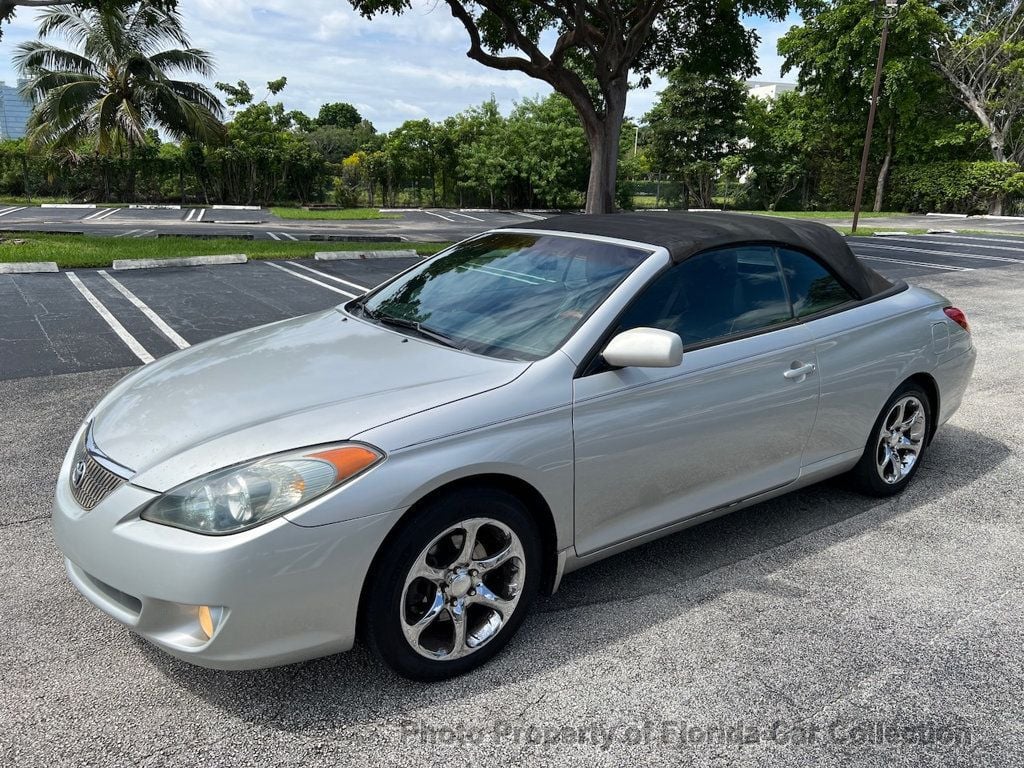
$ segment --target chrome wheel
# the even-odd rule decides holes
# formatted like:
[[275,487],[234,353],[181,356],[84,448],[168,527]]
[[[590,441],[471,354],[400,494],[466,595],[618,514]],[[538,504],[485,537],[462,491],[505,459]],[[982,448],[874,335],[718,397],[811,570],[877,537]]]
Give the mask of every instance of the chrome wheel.
[[410,646],[420,655],[433,660],[453,660],[472,654],[497,636],[509,621],[519,602],[526,574],[526,559],[521,541],[509,526],[489,518],[472,518],[452,526],[438,536],[420,553],[405,580],[400,607],[402,631]]
[[895,485],[907,477],[912,471],[922,451],[927,432],[927,412],[921,400],[914,395],[908,395],[895,402],[885,417],[877,439],[875,457],[876,469],[881,479],[888,485]]

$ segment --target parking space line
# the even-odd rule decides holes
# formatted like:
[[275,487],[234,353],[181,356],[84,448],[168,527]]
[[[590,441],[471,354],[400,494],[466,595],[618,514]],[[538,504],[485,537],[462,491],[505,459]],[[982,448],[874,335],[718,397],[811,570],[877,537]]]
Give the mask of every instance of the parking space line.
[[[961,246],[967,246],[989,250],[1003,250],[1017,252],[1024,252],[1024,241],[1013,241],[999,240],[987,238],[977,238],[959,242],[951,239],[925,240],[923,239],[919,240],[915,238],[913,241],[929,244],[937,244]],[[888,238],[891,240],[906,242],[911,241],[906,238]],[[986,242],[1001,243],[1003,245],[989,245],[981,244]]]
[[86,286],[74,272],[66,272],[67,277],[82,295],[132,352],[144,363],[153,362],[155,358],[145,349],[137,339],[128,332],[125,328]]
[[135,238],[142,238],[156,230],[149,229],[147,230],[143,230],[136,234],[132,236]]
[[290,234],[285,232],[281,232],[282,236],[289,239],[290,240],[294,241],[298,241],[298,238],[297,238]]
[[282,271],[291,276],[300,279],[319,285],[321,287],[349,298],[357,298],[357,295],[342,290],[313,278],[293,271],[285,267],[275,263],[267,261],[263,263],[269,266]]
[[207,209],[203,208],[198,210],[199,212],[195,219],[196,222],[202,221],[206,215]]
[[27,205],[26,207],[14,207],[1,211],[0,212],[0,217],[6,216],[15,213],[22,211],[27,209]]
[[164,320],[119,281],[110,275],[104,270],[99,270],[99,274],[130,302],[137,308],[173,343],[180,349],[188,348],[190,344],[167,324]]
[[963,267],[907,260],[882,257],[865,254],[854,251],[855,255],[861,259],[871,260],[903,265],[924,267],[941,270],[952,271],[974,271],[974,268]]
[[186,222],[191,222],[199,209],[195,208],[191,208],[183,220]]
[[456,221],[441,214],[431,211],[423,210],[422,212],[442,219],[446,221],[454,223]]
[[544,220],[546,217],[521,212],[509,211],[510,215],[518,216],[529,219],[534,220]]
[[477,217],[466,214],[461,212],[449,211],[453,215],[459,216],[476,221],[480,222],[484,222],[485,220]]
[[370,291],[369,287],[360,285],[353,282],[342,279],[324,272],[290,260],[288,264],[293,266],[326,278],[336,282],[353,288],[363,292]]
[[99,221],[111,217],[122,209],[116,208],[112,208],[110,209],[105,209],[87,216],[82,219],[84,221]]
[[280,237],[273,232],[268,232],[269,237],[276,241],[280,241],[281,239]]
[[134,233],[141,231],[137,229],[133,229],[122,233],[115,235],[115,238],[122,238],[130,236]]
[[880,245],[864,243],[857,243],[858,247],[909,252],[914,253],[959,258],[996,261],[1010,263],[1017,263],[1024,264],[1024,259],[978,254],[971,254],[959,252],[933,250],[917,248],[913,248],[906,246],[896,246]]

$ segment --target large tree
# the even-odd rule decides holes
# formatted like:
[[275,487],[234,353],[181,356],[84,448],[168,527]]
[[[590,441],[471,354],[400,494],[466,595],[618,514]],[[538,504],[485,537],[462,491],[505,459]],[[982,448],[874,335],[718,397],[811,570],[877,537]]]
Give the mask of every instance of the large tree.
[[[621,131],[631,77],[645,85],[653,72],[683,67],[704,74],[732,73],[742,77],[756,73],[755,48],[759,37],[741,23],[743,14],[760,13],[780,19],[790,7],[787,0],[585,0],[446,0],[451,14],[463,25],[469,38],[468,57],[490,68],[520,72],[545,82],[569,100],[583,124],[590,151],[590,169],[586,208],[589,213],[612,210]],[[410,0],[348,0],[365,17],[383,13],[402,13],[410,8]]]
[[[867,119],[883,21],[874,0],[801,0],[798,4],[804,21],[779,39],[778,51],[784,57],[783,74],[796,69],[802,89],[825,107],[833,128],[845,133],[843,144],[850,149],[852,163],[858,155]],[[948,87],[930,64],[932,41],[944,28],[941,18],[924,0],[907,0],[892,21],[885,60],[883,85],[879,103],[876,147],[877,169],[874,211],[881,211],[886,186],[898,146],[929,132],[936,127],[935,121],[921,119],[929,107],[938,104],[949,108]],[[913,147],[913,154],[919,154],[919,147]]]
[[[212,58],[207,52],[190,47],[178,12],[165,10],[162,3],[143,0],[125,10],[79,11],[69,8],[52,8],[40,18],[39,39],[18,46],[13,60],[27,80],[24,90],[37,102],[26,127],[32,144],[74,150],[83,140],[94,139],[101,155],[126,148],[129,154],[147,141],[147,130],[156,127],[177,139],[192,138],[207,140],[221,135],[224,129],[219,119],[222,108],[218,99],[203,85],[176,77],[191,74],[207,77],[213,73]],[[55,36],[71,45],[66,49],[46,41]]]
[[691,198],[698,207],[712,207],[720,161],[737,150],[742,134],[740,124],[747,96],[745,84],[733,78],[704,78],[679,69],[669,74],[667,87],[660,93],[659,100],[644,119],[648,127],[648,148],[652,169],[668,173],[684,183],[685,191],[684,205]]
[[936,65],[953,86],[957,95],[987,131],[993,159],[997,161],[1012,160],[1024,163],[1024,131],[1018,123],[1024,116],[1024,0],[943,0],[939,7],[946,20],[946,28],[936,39],[934,56]]

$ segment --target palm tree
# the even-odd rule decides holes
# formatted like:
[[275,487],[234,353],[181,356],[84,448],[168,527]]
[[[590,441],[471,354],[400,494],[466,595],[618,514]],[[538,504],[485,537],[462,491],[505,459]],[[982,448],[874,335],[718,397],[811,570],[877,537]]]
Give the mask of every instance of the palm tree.
[[[40,19],[39,39],[19,45],[13,60],[27,81],[23,89],[36,103],[27,127],[30,144],[73,153],[82,142],[94,136],[99,155],[110,155],[114,150],[127,151],[130,161],[135,149],[147,141],[147,129],[156,128],[175,139],[192,138],[207,141],[223,135],[223,105],[205,85],[174,78],[191,74],[209,78],[213,71],[213,57],[205,51],[190,47],[179,13],[157,0],[143,0],[125,7],[102,11],[65,7],[49,9]],[[44,41],[48,37],[61,37],[70,47],[63,48]]]

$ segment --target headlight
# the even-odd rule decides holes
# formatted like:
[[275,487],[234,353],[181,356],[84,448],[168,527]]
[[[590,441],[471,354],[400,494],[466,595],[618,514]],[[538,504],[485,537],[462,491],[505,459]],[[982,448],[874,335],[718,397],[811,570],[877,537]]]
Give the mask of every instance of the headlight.
[[141,514],[142,519],[203,534],[216,535],[235,533],[261,524],[301,506],[370,468],[383,459],[383,454],[365,445],[347,445],[338,447],[277,455],[217,471],[177,487],[154,501]]

